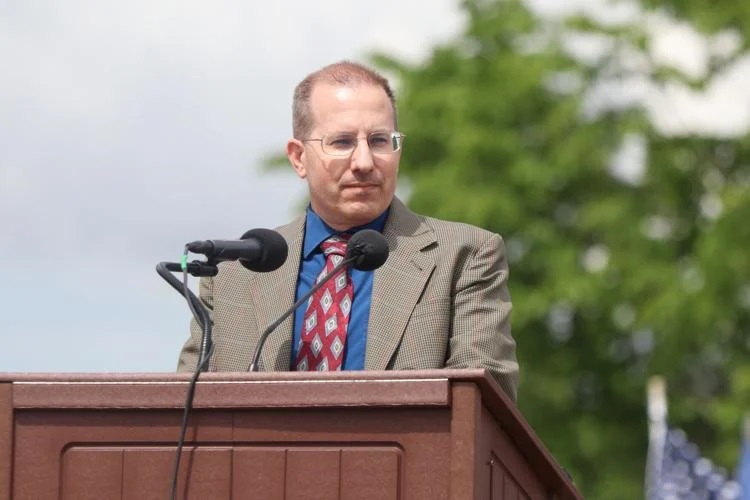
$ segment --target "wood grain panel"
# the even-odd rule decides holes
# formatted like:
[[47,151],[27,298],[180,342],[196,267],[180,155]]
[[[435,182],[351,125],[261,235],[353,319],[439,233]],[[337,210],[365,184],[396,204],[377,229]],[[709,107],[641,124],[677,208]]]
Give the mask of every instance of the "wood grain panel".
[[12,461],[13,445],[13,420],[12,397],[12,385],[9,383],[0,383],[0,500],[10,500],[11,496]]
[[467,383],[457,383],[452,386],[452,396],[451,433],[452,437],[450,455],[450,500],[472,500],[481,498],[480,494],[482,477],[479,464],[484,458],[479,455],[481,444],[479,422],[481,411],[481,402],[479,389],[473,384]]
[[493,454],[489,464],[491,477],[491,482],[490,498],[493,500],[529,500],[529,498],[520,486],[503,466],[498,457]]
[[401,491],[401,467],[402,455],[401,450],[395,447],[389,448],[362,448],[343,449],[341,456],[341,500],[398,500],[402,498]]
[[493,477],[496,471],[502,471],[504,484],[512,484],[518,493],[510,498],[545,500],[551,497],[551,492],[544,489],[544,479],[539,477],[539,472],[533,468],[526,458],[513,442],[511,437],[502,430],[487,409],[483,407],[481,424],[484,432],[485,443],[488,448]]
[[349,408],[345,410],[323,409],[308,409],[291,412],[280,410],[267,410],[260,412],[239,412],[235,413],[234,443],[253,442],[259,444],[296,446],[311,445],[341,446],[346,444],[350,446],[363,445],[398,448],[403,450],[402,475],[409,478],[408,483],[402,484],[404,498],[425,498],[431,500],[447,500],[451,477],[447,474],[434,475],[431,471],[448,469],[451,460],[450,447],[450,411],[442,408],[409,408],[403,409],[373,408]]
[[233,461],[233,499],[251,498],[259,500],[279,500],[284,499],[286,456],[286,447],[260,447],[256,448],[244,447],[239,447],[234,450]]
[[340,449],[317,449],[313,447],[305,449],[292,449],[287,452],[286,483],[286,491],[285,500],[340,500]]
[[61,500],[121,500],[123,455],[122,449],[73,447],[66,450],[62,457],[62,477]]
[[[171,485],[176,451],[175,447],[163,446],[150,448],[144,447],[125,448],[123,460],[123,489],[122,496],[123,500],[167,500],[171,491]],[[181,460],[185,459],[186,454],[184,451]]]
[[[435,379],[413,380],[392,379],[388,380],[302,380],[248,381],[242,384],[233,382],[202,380],[196,386],[194,408],[263,408],[296,406],[301,407],[336,407],[366,404],[373,406],[448,406],[448,379]],[[183,408],[188,382],[113,381],[94,383],[72,380],[52,383],[40,381],[16,382],[14,393],[14,407],[27,409],[42,408],[95,409],[138,408]],[[311,392],[315,392],[315,398],[310,397]]]
[[231,472],[232,450],[228,447],[210,447],[206,446],[195,449],[189,449],[185,450],[186,455],[182,459],[179,479],[178,498],[190,500],[203,500],[207,499],[224,500],[231,500]]

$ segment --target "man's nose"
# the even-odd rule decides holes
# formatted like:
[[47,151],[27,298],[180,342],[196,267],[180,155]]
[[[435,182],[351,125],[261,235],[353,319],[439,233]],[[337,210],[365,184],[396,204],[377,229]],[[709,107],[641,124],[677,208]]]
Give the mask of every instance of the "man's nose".
[[352,154],[351,164],[352,168],[359,170],[368,170],[372,169],[374,165],[372,152],[366,139],[359,139]]

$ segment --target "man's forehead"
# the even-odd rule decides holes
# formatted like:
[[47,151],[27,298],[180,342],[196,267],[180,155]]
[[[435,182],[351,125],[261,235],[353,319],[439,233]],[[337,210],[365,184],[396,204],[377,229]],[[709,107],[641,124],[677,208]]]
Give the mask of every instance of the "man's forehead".
[[363,91],[367,92],[374,91],[377,93],[382,92],[383,97],[387,98],[385,91],[379,86],[371,83],[361,82],[351,82],[344,84],[322,81],[314,84],[311,94],[311,101],[319,100],[322,98],[333,98],[339,101],[346,101],[351,99],[358,93]]
[[333,88],[334,97],[338,100],[346,100],[351,99],[355,91],[351,86],[339,86]]
[[391,103],[384,89],[378,85],[367,83],[341,84],[333,84],[325,82],[320,82],[313,87],[310,100],[310,108],[315,122],[319,124],[321,120],[325,121],[333,116],[340,116],[340,114],[363,113],[369,114],[387,112],[390,116],[393,111]]

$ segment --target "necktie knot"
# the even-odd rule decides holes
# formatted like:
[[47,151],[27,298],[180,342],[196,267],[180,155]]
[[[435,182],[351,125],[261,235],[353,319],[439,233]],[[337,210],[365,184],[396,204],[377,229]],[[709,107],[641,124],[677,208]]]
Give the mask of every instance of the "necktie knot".
[[347,243],[350,237],[348,234],[342,234],[338,235],[333,235],[321,243],[321,248],[326,256],[333,254],[336,255],[345,256],[346,254]]

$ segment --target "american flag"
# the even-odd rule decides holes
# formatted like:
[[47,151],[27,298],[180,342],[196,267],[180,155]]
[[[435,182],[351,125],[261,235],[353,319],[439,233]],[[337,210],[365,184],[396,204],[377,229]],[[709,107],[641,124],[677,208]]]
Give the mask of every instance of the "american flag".
[[648,480],[646,499],[651,500],[741,500],[742,496],[742,489],[739,483],[729,478],[726,471],[701,455],[697,446],[688,440],[686,434],[681,429],[666,428],[661,442],[652,443],[649,448]]
[[747,414],[744,419],[743,438],[743,443],[741,453],[736,472],[736,479],[739,483],[742,489],[742,493],[741,500],[750,500],[750,414]]
[[735,479],[730,478],[725,470],[715,465],[708,459],[702,456],[698,447],[688,439],[684,431],[667,425],[667,412],[666,385],[663,377],[654,376],[648,382],[648,392],[649,443],[646,469],[645,500],[750,500],[750,415],[746,417],[743,435],[743,449],[737,468]]

